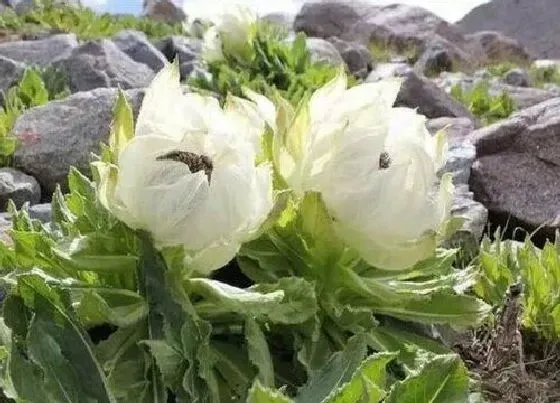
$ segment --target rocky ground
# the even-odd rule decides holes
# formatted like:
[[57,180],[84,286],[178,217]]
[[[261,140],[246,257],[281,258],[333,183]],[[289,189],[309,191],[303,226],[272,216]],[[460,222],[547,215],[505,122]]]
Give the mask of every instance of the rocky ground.
[[[431,133],[446,128],[450,141],[450,156],[443,172],[453,172],[457,191],[453,214],[465,218],[465,225],[452,241],[474,251],[485,232],[502,226],[510,237],[520,237],[539,228],[536,241],[552,237],[560,226],[560,87],[552,84],[539,88],[534,87],[527,67],[532,63],[531,53],[515,40],[495,32],[465,33],[423,9],[404,5],[373,6],[362,3],[323,2],[305,5],[293,22],[288,16],[272,15],[267,18],[309,35],[308,44],[315,59],[339,65],[344,63],[357,78],[368,82],[394,76],[404,79],[396,104],[416,108],[429,118],[428,127]],[[31,217],[49,222],[51,215],[49,200],[58,183],[65,189],[68,170],[72,165],[87,173],[91,153],[99,152],[99,143],[107,140],[113,105],[118,87],[125,89],[136,113],[143,97],[143,90],[166,61],[179,57],[183,80],[194,74],[206,74],[200,61],[201,40],[195,37],[173,36],[152,42],[141,32],[123,31],[111,38],[82,42],[74,34],[45,32],[29,40],[11,37],[0,43],[0,90],[5,91],[20,79],[27,65],[54,66],[65,72],[72,96],[24,112],[17,120],[12,132],[21,142],[13,157],[13,166],[0,169],[0,206],[5,207],[11,198],[18,208],[29,202]],[[518,315],[513,313],[514,323],[500,323],[498,327],[478,332],[458,345],[471,368],[479,373],[488,390],[496,389],[496,401],[560,401],[560,391],[558,368],[558,347],[532,345],[529,334],[520,345]],[[482,80],[488,83],[491,96],[506,92],[515,101],[517,112],[491,125],[485,126],[468,107],[451,96],[451,89],[458,85],[467,91]],[[512,61],[526,68],[512,68],[500,77],[493,76],[486,66]],[[372,40],[392,51],[383,61],[370,51]],[[0,227],[9,228],[9,213],[1,213]],[[512,352],[508,359],[498,361],[503,351]],[[513,385],[514,391],[506,391],[504,385]]]

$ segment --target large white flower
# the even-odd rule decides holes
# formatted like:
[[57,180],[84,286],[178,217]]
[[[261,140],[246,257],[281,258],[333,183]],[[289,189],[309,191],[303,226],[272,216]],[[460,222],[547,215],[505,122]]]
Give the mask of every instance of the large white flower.
[[110,194],[102,198],[114,214],[133,228],[146,230],[151,233],[158,247],[184,246],[190,266],[199,272],[207,273],[226,264],[237,252],[241,244],[254,236],[272,208],[272,188],[271,169],[267,164],[255,166],[255,161],[260,145],[260,138],[266,126],[254,103],[231,97],[223,110],[216,99],[195,94],[183,94],[176,65],[168,65],[158,74],[147,91],[139,113],[134,137],[124,147],[118,157],[118,173],[114,184],[106,185],[111,179],[109,174],[105,175],[103,189]]
[[[235,53],[243,50],[250,41],[255,29],[255,25],[257,21],[257,15],[250,8],[239,5],[233,5],[223,10],[219,10],[211,19],[214,25],[214,30],[209,31],[205,37],[206,47],[210,49],[215,49],[219,39],[228,53]],[[216,34],[220,34],[217,40]]]
[[442,162],[445,144],[440,138],[432,137],[425,127],[425,118],[409,108],[392,108],[401,84],[394,80],[363,84],[347,90],[345,75],[341,75],[313,95],[308,107],[301,110],[276,151],[278,168],[289,184],[301,192],[310,191],[320,192],[340,236],[369,263],[382,269],[404,269],[433,254],[435,247],[435,235],[448,216],[453,188],[448,175],[437,187],[437,171]]

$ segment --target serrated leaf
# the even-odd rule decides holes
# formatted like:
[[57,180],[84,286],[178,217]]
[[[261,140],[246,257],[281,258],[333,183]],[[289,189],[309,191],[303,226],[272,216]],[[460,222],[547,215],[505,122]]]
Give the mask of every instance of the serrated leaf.
[[246,403],[293,403],[293,401],[278,391],[273,390],[265,387],[257,380],[250,389],[248,398]]
[[378,403],[385,397],[386,393],[387,382],[386,365],[398,355],[397,353],[378,353],[367,358],[360,366],[353,375],[351,380],[335,392],[327,400],[328,403],[356,403],[360,402],[367,403]]
[[313,285],[303,279],[293,277],[281,279],[277,284],[259,284],[247,289],[236,288],[215,280],[199,278],[190,279],[186,282],[189,293],[204,298],[196,304],[196,310],[202,317],[213,317],[232,313],[244,316],[248,316],[275,323],[293,324],[302,323],[314,315],[317,309],[317,303]]
[[359,367],[365,357],[367,352],[365,338],[362,334],[354,337],[349,340],[344,350],[333,355],[327,364],[312,377],[307,384],[300,389],[295,399],[295,403],[321,403],[334,391],[339,388],[351,379],[353,375]]
[[79,304],[76,308],[76,312],[84,326],[93,326],[107,324],[111,324],[121,327],[128,327],[136,324],[145,318],[148,312],[148,307],[146,301],[140,296],[132,291],[115,289],[110,289],[91,288],[83,290],[73,290],[75,294],[81,294],[77,297]]
[[468,397],[469,381],[468,372],[460,358],[454,354],[444,355],[436,356],[426,363],[417,374],[412,374],[403,381],[399,381],[394,385],[386,399],[386,403],[416,403],[420,401],[424,402],[441,403],[463,403],[468,401]]

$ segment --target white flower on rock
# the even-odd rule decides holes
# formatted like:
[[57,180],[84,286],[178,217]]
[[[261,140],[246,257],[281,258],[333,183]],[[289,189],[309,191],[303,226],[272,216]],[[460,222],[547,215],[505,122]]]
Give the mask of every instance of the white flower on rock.
[[446,143],[442,137],[432,137],[425,127],[425,118],[410,108],[392,108],[400,87],[399,81],[393,80],[363,84],[346,90],[346,77],[340,73],[335,80],[314,93],[307,106],[301,109],[290,128],[283,133],[279,132],[280,145],[276,147],[276,164],[289,185],[300,192],[313,191],[320,192],[339,235],[369,263],[383,269],[405,269],[432,255],[436,247],[436,234],[448,217],[453,190],[450,176],[445,176],[437,187],[437,172],[442,162]]
[[231,98],[223,110],[217,100],[195,94],[183,94],[176,65],[169,65],[158,74],[147,91],[137,119],[135,135],[122,149],[118,157],[118,173],[111,176],[106,169],[102,188],[106,194],[102,198],[113,213],[132,228],[150,231],[158,248],[178,246],[184,247],[190,267],[201,273],[207,273],[222,266],[235,256],[241,244],[256,236],[260,226],[267,217],[273,205],[271,170],[268,164],[254,165],[260,145],[258,137],[265,131],[265,121],[260,116],[256,106],[249,101]]

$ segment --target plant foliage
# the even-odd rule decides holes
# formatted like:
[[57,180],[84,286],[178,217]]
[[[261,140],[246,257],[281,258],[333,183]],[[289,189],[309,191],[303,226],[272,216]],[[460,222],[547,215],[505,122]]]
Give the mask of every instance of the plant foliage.
[[498,120],[506,118],[510,116],[515,111],[516,107],[513,100],[506,91],[502,91],[498,96],[491,96],[489,89],[489,82],[482,81],[469,90],[464,90],[461,84],[455,85],[451,90],[451,95],[456,99],[468,107],[471,112],[477,117],[481,119],[486,124],[491,124]]

